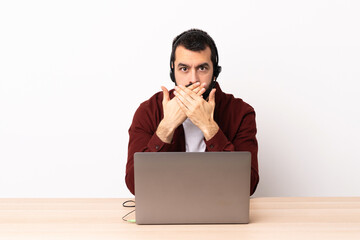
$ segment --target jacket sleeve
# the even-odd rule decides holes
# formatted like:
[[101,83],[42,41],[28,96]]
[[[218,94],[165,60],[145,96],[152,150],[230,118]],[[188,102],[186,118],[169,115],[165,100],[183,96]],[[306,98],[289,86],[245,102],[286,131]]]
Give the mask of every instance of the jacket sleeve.
[[174,147],[174,143],[169,144],[165,143],[157,136],[156,131],[158,123],[156,121],[156,117],[154,117],[154,112],[151,107],[142,105],[141,104],[135,113],[133,120],[128,132],[129,132],[128,156],[127,160],[125,181],[127,186],[131,193],[135,195],[134,176],[134,152],[166,152],[170,151]]
[[237,129],[235,137],[230,141],[228,139],[220,128],[213,138],[208,141],[205,141],[206,145],[206,151],[243,151],[247,151],[251,152],[251,179],[250,196],[254,193],[257,187],[259,181],[258,166],[257,151],[258,153],[258,145],[256,137],[257,132],[255,118],[255,111],[248,112],[250,113],[245,114],[240,124],[240,127]]

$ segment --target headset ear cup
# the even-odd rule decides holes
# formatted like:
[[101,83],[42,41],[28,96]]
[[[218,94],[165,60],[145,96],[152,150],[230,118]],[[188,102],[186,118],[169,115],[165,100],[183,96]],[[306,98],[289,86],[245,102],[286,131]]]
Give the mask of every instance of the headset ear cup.
[[173,69],[171,69],[170,72],[170,76],[171,80],[175,83],[175,78]]
[[219,75],[222,69],[221,66],[217,66],[214,71],[214,77],[217,78],[218,78]]

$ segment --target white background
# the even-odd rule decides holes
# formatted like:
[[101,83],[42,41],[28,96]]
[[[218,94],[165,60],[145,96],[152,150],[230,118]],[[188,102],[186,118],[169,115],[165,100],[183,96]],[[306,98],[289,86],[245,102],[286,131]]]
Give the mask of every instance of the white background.
[[222,71],[218,80],[223,91],[231,93],[252,105],[256,109],[258,130],[260,183],[255,196],[360,196],[359,156],[360,116],[359,104],[360,56],[360,3],[356,1],[322,1],[318,0],[286,1],[106,1],[9,1],[0,1],[0,197],[131,197],[124,182],[129,127],[134,113],[139,104],[160,90],[160,86],[174,87],[169,78],[169,60],[172,39],[179,33],[194,27],[207,31],[217,43]]

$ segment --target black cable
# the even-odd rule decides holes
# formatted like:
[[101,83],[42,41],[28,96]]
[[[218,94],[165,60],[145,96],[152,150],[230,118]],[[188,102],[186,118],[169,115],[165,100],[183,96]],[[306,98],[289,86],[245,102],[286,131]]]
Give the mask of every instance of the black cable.
[[132,213],[136,211],[134,210],[133,210],[131,211],[122,217],[123,220],[127,222],[135,222],[135,220],[133,219],[128,220],[124,218],[126,217]]
[[[127,208],[131,207],[135,207],[135,201],[133,200],[128,200],[122,203],[123,207],[127,207]],[[134,210],[131,211],[122,217],[123,220],[127,222],[135,222],[135,219],[132,219],[128,220],[124,218],[126,217],[132,213],[136,211]],[[133,204],[128,204],[128,203],[132,203]]]
[[[123,202],[122,206],[123,204],[123,207],[135,207],[135,201],[133,200],[128,200],[124,202]],[[125,205],[128,203],[133,203],[133,205]]]

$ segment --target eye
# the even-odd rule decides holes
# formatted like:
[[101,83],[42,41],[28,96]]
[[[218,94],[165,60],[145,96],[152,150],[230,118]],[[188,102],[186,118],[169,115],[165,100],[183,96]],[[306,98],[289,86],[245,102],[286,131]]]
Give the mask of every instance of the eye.
[[180,71],[186,72],[187,71],[187,67],[182,67],[181,66]]
[[199,69],[201,71],[206,71],[207,69],[208,68],[204,66],[200,66]]

